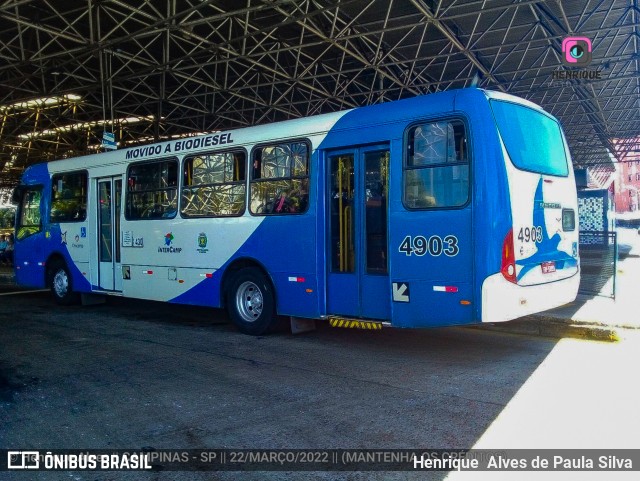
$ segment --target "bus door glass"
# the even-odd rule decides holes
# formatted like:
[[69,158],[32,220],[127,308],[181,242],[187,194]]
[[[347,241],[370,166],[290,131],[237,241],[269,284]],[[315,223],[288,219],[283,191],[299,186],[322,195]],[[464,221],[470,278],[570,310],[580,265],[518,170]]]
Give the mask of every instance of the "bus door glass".
[[43,209],[42,200],[43,189],[42,185],[20,187],[16,194],[16,199],[19,203],[17,209],[14,255],[14,264],[16,268],[16,281],[22,285],[39,286],[43,285],[44,277],[40,266],[43,266]]
[[111,178],[98,180],[98,239],[99,285],[100,289],[122,291],[121,261],[120,256],[120,229],[122,182],[122,177]]
[[327,283],[327,310],[329,314],[376,319],[388,319],[390,314],[388,265],[388,186],[389,146],[379,146],[331,152],[326,156],[328,164],[328,223],[329,253]]

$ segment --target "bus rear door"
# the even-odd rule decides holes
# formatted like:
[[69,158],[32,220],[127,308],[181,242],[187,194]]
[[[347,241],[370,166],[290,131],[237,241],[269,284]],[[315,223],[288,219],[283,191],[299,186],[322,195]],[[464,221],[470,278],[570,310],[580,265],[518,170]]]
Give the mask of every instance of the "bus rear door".
[[382,145],[327,152],[325,156],[328,174],[327,191],[328,254],[327,295],[327,313],[333,315],[386,320],[390,319],[390,304],[388,262],[388,211],[389,145]]

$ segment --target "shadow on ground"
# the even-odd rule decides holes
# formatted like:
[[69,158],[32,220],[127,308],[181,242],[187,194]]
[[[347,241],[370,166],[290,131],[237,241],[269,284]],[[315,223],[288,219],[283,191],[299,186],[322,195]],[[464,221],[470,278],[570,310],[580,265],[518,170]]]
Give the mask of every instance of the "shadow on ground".
[[[59,308],[44,293],[3,297],[0,306],[0,412],[4,421],[0,436],[1,448],[41,449],[62,448],[290,448],[470,448],[555,346],[553,340],[457,328],[410,331],[388,329],[376,332],[332,329],[323,324],[316,332],[295,336],[283,332],[256,338],[237,333],[220,310],[111,298],[105,306]],[[370,473],[292,473],[290,479],[409,479],[443,479],[446,473]],[[150,479],[239,479],[238,473],[210,473],[199,478],[195,473],[159,473]],[[241,479],[284,479],[285,473],[242,473]],[[88,477],[79,473],[79,479],[147,479],[138,474],[106,477],[94,472]]]

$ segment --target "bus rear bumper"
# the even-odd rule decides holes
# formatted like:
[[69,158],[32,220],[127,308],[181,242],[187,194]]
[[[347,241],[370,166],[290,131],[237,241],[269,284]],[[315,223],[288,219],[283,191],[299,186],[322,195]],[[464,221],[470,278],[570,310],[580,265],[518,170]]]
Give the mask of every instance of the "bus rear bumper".
[[580,276],[579,272],[572,277],[548,283],[529,286],[519,286],[508,281],[499,272],[485,279],[482,286],[482,322],[504,322],[564,305],[575,300],[580,282]]

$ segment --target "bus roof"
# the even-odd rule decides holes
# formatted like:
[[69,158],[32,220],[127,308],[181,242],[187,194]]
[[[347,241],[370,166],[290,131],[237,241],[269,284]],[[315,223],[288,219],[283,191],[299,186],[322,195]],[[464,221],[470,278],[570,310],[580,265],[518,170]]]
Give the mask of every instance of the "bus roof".
[[[330,129],[343,130],[354,129],[369,125],[377,125],[409,120],[434,114],[456,110],[456,100],[457,96],[464,104],[470,101],[476,101],[486,97],[508,100],[530,106],[538,110],[542,110],[539,106],[521,98],[502,93],[473,88],[467,88],[442,92],[335,112],[255,126],[219,131],[191,137],[186,137],[83,156],[53,161],[48,163],[55,171],[60,172],[126,163],[165,156],[169,157],[202,151],[211,150],[211,143],[196,149],[181,149],[177,153],[175,147],[184,145],[189,140],[203,139],[203,144],[207,137],[233,135],[234,140],[227,147],[237,147],[294,138],[307,137],[326,134]],[[216,148],[224,147],[216,142]],[[354,114],[347,116],[350,111]]]

